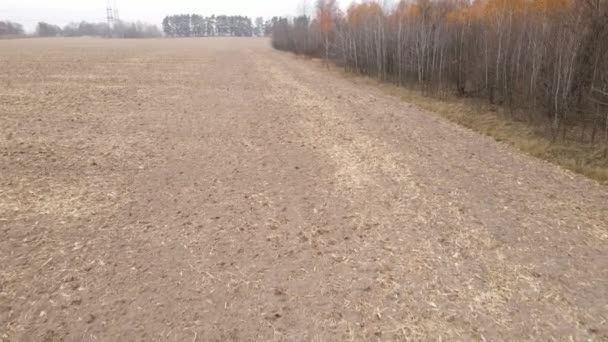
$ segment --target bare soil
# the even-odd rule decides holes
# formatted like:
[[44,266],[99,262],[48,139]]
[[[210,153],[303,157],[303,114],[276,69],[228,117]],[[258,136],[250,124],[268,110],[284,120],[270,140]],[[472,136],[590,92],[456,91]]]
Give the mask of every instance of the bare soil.
[[422,110],[366,82],[345,78],[317,63],[272,50],[264,39],[182,39],[170,40],[31,39],[0,41],[0,341],[69,341],[406,340],[608,340],[608,188]]

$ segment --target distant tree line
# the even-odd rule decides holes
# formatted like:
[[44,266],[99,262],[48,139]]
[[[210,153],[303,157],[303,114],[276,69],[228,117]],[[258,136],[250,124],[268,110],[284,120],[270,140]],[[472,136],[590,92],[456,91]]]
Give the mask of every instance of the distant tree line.
[[322,57],[334,61],[349,70],[399,84],[415,85],[427,94],[454,94],[462,96],[483,98],[506,109],[505,113],[514,119],[543,124],[555,139],[578,128],[577,139],[593,141],[602,133],[608,142],[608,0],[475,0],[471,1],[447,0],[402,0],[394,6],[382,7],[380,0],[352,4],[346,13],[342,13],[334,0],[317,0],[315,17],[274,18],[272,22],[272,42],[275,48]]
[[123,38],[151,38],[163,36],[158,26],[139,22],[133,22],[117,21],[112,28],[106,23],[92,23],[83,21],[79,23],[71,23],[61,28],[55,25],[51,25],[43,22],[39,23],[36,30],[37,35],[42,37],[59,36],[73,37],[84,36]]
[[[196,14],[174,15],[165,17],[162,24],[162,32],[157,26],[140,22],[132,22],[118,21],[111,28],[106,22],[91,22],[83,21],[70,23],[62,27],[44,22],[39,22],[36,27],[35,35],[41,37],[78,37],[83,36],[125,38],[145,38],[160,37],[164,34],[169,37],[194,37],[217,36],[231,36],[246,37],[270,35],[271,21],[265,22],[262,17],[256,18],[254,23],[250,18],[243,16],[228,16],[224,15],[204,17]],[[21,24],[9,21],[0,21],[0,36],[15,36],[26,35]]]
[[44,22],[40,22],[37,24],[36,31],[36,35],[42,37],[53,37],[60,36],[62,35],[64,31],[60,26],[56,25],[49,24]]
[[243,16],[238,16],[214,15],[206,17],[198,14],[183,14],[179,15],[173,15],[165,17],[162,24],[164,33],[170,37],[200,37],[223,36],[250,37],[255,35],[260,36],[265,33],[265,24],[263,18],[256,18],[255,25],[250,18]]
[[17,36],[22,35],[24,34],[24,30],[22,25],[20,24],[6,20],[4,21],[0,21],[0,36]]
[[[72,23],[68,24],[63,27],[43,22],[39,22],[36,27],[35,35],[41,37],[76,37],[85,36],[102,37],[125,38],[144,38],[161,37],[162,33],[156,25],[152,25],[140,22],[133,22],[117,21],[112,28],[106,23],[95,23],[83,21],[78,23]],[[17,36],[25,34],[21,24],[8,21],[0,21],[0,36]]]
[[[53,30],[57,32],[57,36],[75,37],[82,36],[87,36],[108,37],[112,34],[108,24],[102,22],[94,23],[83,21],[82,22],[76,23],[76,22],[67,24],[61,29],[55,26]],[[39,23],[38,26],[37,33],[39,34],[43,33],[38,29],[42,26],[46,26],[45,23]]]

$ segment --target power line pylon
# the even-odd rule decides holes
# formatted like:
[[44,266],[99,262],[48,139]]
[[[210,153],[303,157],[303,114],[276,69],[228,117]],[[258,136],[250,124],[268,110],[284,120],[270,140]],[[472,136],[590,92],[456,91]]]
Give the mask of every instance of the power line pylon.
[[110,2],[110,0],[107,0],[106,14],[108,27],[110,32],[109,31],[109,36],[112,37],[115,24],[115,14],[114,16],[115,11],[114,11]]
[[113,1],[114,19],[115,23],[118,23],[120,20],[119,12],[116,0]]

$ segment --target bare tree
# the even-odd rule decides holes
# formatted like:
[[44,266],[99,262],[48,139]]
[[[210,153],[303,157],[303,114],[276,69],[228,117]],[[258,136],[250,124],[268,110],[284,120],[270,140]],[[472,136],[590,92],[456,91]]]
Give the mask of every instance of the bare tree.
[[352,4],[346,13],[341,14],[334,0],[317,0],[314,20],[276,18],[272,24],[273,45],[278,48],[317,56],[340,63],[347,69],[404,85],[415,85],[428,94],[453,93],[460,96],[486,97],[490,103],[507,108],[508,115],[515,120],[518,112],[527,112],[526,121],[530,123],[546,123],[556,139],[559,131],[566,140],[566,126],[578,126],[584,132],[590,117],[595,133],[608,124],[608,119],[601,116],[606,107],[598,108],[608,101],[592,89],[606,89],[606,75],[608,68],[608,0],[587,0],[583,1],[557,0],[401,0],[393,7],[386,2],[370,1]]

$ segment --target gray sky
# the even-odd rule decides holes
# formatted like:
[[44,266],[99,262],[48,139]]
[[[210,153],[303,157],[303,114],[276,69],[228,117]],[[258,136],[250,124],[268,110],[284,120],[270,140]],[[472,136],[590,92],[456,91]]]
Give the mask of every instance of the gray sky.
[[[204,15],[219,14],[234,15],[238,14],[253,17],[261,16],[265,17],[293,15],[301,11],[302,0],[160,0],[115,0],[122,20],[131,21],[139,20],[151,23],[160,24],[164,16],[168,14],[195,13]],[[30,31],[34,29],[38,20],[60,25],[64,25],[70,22],[83,20],[90,21],[105,21],[105,11],[107,0],[0,0],[0,20],[7,19],[21,23]],[[309,0],[310,4],[315,1]]]

